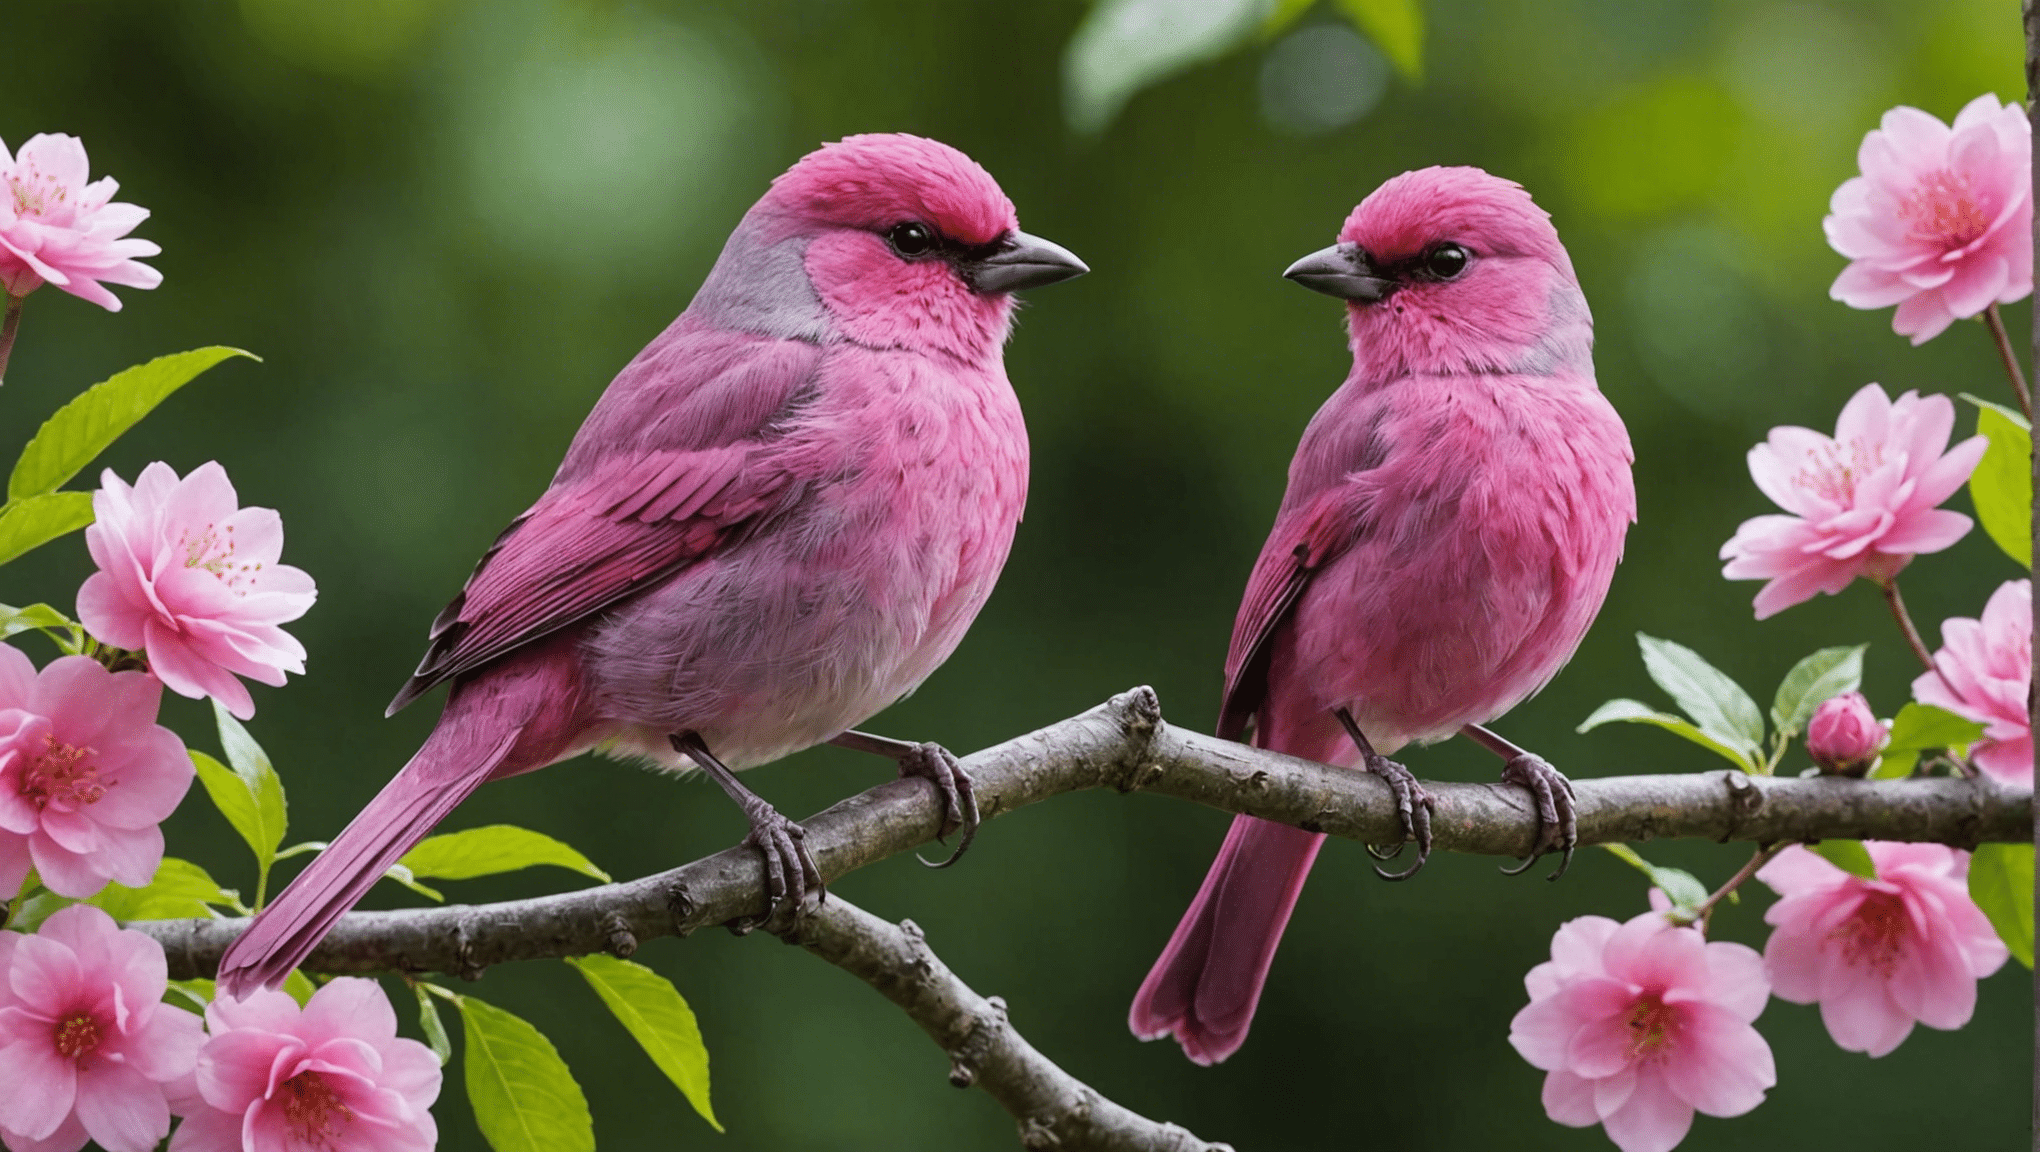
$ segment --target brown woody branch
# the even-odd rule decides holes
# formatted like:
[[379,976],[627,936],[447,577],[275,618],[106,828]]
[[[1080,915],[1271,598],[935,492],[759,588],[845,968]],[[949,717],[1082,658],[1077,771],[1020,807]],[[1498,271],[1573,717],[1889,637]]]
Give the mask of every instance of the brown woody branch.
[[[1092,710],[965,758],[986,820],[1063,793],[1095,788],[1153,792],[1371,843],[1393,843],[1400,833],[1390,791],[1378,778],[1176,729],[1163,722],[1154,692],[1143,687],[1121,694]],[[1929,841],[1967,847],[1986,841],[2026,841],[2033,835],[2032,796],[1980,779],[1933,778],[1890,780],[1753,777],[1731,770],[1575,780],[1581,844],[1678,837],[1755,842],[1836,838]],[[352,913],[342,918],[304,967],[319,973],[436,972],[472,977],[498,962],[609,952],[628,956],[640,940],[744,920],[763,910],[763,871],[756,851],[734,848],[653,876],[571,892],[495,904]],[[827,881],[934,840],[941,812],[933,786],[923,780],[905,778],[856,795],[804,821],[809,845]],[[1537,825],[1527,794],[1511,785],[1425,782],[1437,802],[1432,824],[1436,849],[1499,856],[1528,852]],[[244,920],[218,919],[136,923],[164,944],[173,977],[209,976]]]

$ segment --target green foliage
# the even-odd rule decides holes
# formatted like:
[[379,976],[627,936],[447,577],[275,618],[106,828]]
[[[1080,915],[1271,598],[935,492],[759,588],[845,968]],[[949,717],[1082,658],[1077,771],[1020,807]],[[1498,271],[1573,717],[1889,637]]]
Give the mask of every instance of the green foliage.
[[313,982],[302,970],[293,969],[285,979],[282,990],[291,996],[302,1007],[308,1003],[317,990],[317,986]]
[[1872,778],[1902,777],[1913,771],[1922,753],[1929,750],[1964,748],[1982,736],[1985,727],[1936,707],[1918,703],[1907,703],[1893,720],[1890,738],[1878,763],[1869,774]]
[[1781,736],[1788,738],[1803,731],[1818,707],[1832,697],[1857,690],[1861,682],[1864,654],[1868,644],[1851,646],[1823,648],[1800,660],[1780,683],[1771,711],[1772,724]]
[[1137,91],[1192,67],[1215,59],[1250,41],[1273,9],[1272,0],[1103,0],[1094,6],[1069,41],[1063,63],[1066,114],[1072,126],[1083,133],[1101,133]]
[[215,981],[207,978],[195,978],[183,980],[168,980],[163,1002],[201,1015],[216,996]]
[[452,1054],[451,1043],[438,1009],[431,986],[424,983],[412,983],[411,986],[418,1001],[420,1026],[428,1045],[434,1053],[442,1067],[450,1062]]
[[462,996],[456,1001],[463,1016],[465,1083],[478,1127],[495,1152],[594,1152],[592,1121],[584,1094],[552,1043],[524,1019],[469,996]]
[[709,1056],[693,1012],[673,984],[649,968],[601,953],[568,959],[669,1080],[681,1091],[697,1112],[719,1132],[724,1129],[714,1116],[710,1099]]
[[1615,843],[1602,845],[1609,852],[1643,873],[1654,887],[1664,892],[1671,901],[1676,912],[1689,919],[1697,915],[1698,910],[1707,900],[1709,893],[1697,877],[1681,869],[1653,865],[1625,844]]
[[2034,845],[2030,843],[2011,844],[1985,843],[1972,854],[1968,879],[1969,894],[1997,930],[2013,956],[2029,969],[2033,967],[2034,917]]
[[19,907],[10,908],[10,915],[6,927],[26,933],[34,933],[50,915],[79,901],[33,886],[34,877],[31,873],[30,884],[31,891],[19,901]]
[[566,843],[535,831],[511,825],[489,825],[426,838],[398,861],[412,876],[448,880],[462,880],[543,865],[562,867],[606,883],[612,877]]
[[229,357],[259,358],[239,349],[215,346],[164,356],[122,371],[86,390],[51,416],[22,451],[10,476],[7,493],[10,504],[55,491],[178,388]]
[[1423,75],[1423,50],[1425,27],[1420,0],[1337,0],[1337,5],[1395,66],[1402,75],[1413,82],[1421,82]]
[[1757,762],[1738,748],[1717,740],[1682,717],[1658,711],[1641,702],[1628,699],[1613,699],[1600,706],[1575,729],[1583,734],[1607,723],[1618,722],[1644,723],[1658,726],[1718,754],[1747,772],[1758,772]]
[[200,865],[173,857],[164,857],[149,885],[141,888],[129,888],[113,882],[87,902],[104,909],[117,921],[201,918],[216,917],[215,906],[244,912],[236,893],[222,888]]
[[94,517],[91,494],[83,492],[53,492],[8,502],[0,511],[0,564],[4,564],[46,543],[89,525]]
[[1639,633],[1638,637],[1647,673],[1708,736],[1741,752],[1754,762],[1765,735],[1762,714],[1746,691],[1692,650],[1676,643]]
[[26,631],[39,630],[50,636],[66,654],[77,654],[83,644],[84,634],[81,628],[62,613],[47,604],[37,603],[22,608],[0,605],[0,639],[8,638]]
[[1989,447],[1969,480],[1969,490],[1979,519],[1990,538],[2013,559],[2030,569],[2032,565],[2032,448],[2030,427],[2022,413],[1966,394],[1963,398],[1978,406],[1978,433],[1988,437]]
[[1846,872],[1867,879],[1875,879],[1877,874],[1875,863],[1861,842],[1856,840],[1824,840],[1807,846],[1815,853]]

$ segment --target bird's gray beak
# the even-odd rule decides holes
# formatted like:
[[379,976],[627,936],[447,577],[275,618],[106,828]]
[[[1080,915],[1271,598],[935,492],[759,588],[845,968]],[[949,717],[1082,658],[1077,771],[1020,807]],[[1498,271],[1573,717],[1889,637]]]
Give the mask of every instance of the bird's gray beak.
[[1364,253],[1355,243],[1341,243],[1313,253],[1295,262],[1285,271],[1284,276],[1314,291],[1358,303],[1373,303],[1384,299],[1397,286],[1395,281],[1375,274]]
[[992,255],[960,263],[959,271],[973,290],[982,293],[1002,293],[1048,285],[1082,275],[1089,271],[1088,266],[1072,252],[1046,239],[1016,231]]

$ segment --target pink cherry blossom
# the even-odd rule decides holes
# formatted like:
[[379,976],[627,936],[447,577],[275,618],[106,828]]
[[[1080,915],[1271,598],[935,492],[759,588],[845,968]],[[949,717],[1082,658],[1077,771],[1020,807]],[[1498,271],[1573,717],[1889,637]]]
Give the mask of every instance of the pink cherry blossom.
[[0,892],[15,893],[32,866],[46,887],[61,895],[84,899],[97,893],[111,878],[134,888],[148,884],[163,856],[164,840],[158,825],[176,808],[196,775],[182,743],[173,732],[155,723],[162,689],[155,679],[142,672],[111,673],[90,657],[57,658],[37,674],[28,657],[12,646],[0,645]]
[[1753,602],[1758,620],[1824,592],[1832,596],[1860,576],[1882,581],[1895,575],[1914,555],[1944,550],[1965,535],[1973,522],[1965,515],[1937,507],[1969,478],[1988,445],[1981,435],[1947,448],[1954,423],[1954,405],[1944,396],[1906,392],[1893,402],[1876,383],[1859,390],[1841,411],[1833,437],[1800,426],[1779,426],[1749,452],[1749,468],[1759,490],[1792,515],[1764,515],[1745,521],[1720,551],[1726,579],[1767,579]]
[[1756,874],[1782,897],[1764,916],[1776,928],[1765,948],[1766,966],[1777,996],[1793,1003],[1818,1003],[1829,1033],[1841,1048],[1881,1056],[1893,1050],[1911,1031],[1915,1021],[1945,1030],[1966,1025],[1975,1007],[1976,981],[2000,968],[2008,950],[1966,891],[1967,854],[1941,845],[1865,841],[1878,875],[1874,881],[1851,874],[1802,847],[1788,847]]
[[2033,292],[2030,131],[2024,109],[1984,94],[1962,108],[1952,128],[1926,112],[1903,106],[1891,109],[1863,140],[1858,156],[1862,176],[1846,180],[1834,193],[1823,229],[1835,250],[1852,261],[1832,285],[1831,297],[1856,308],[1874,309],[1897,305],[1892,328],[1918,345],[1945,330],[1954,320],[1979,315],[1990,303],[2011,303]]
[[168,1133],[171,1119],[168,1097],[191,1072],[204,1035],[199,1017],[163,1003],[167,969],[162,946],[142,932],[120,929],[106,912],[88,905],[74,905],[51,914],[35,936],[0,931],[0,1086],[0,1139],[11,1152],[76,1152],[90,1139],[108,1152],[151,1152]]
[[149,464],[131,489],[108,469],[94,498],[96,522],[85,530],[87,546],[99,569],[78,592],[79,621],[99,639],[125,649],[146,650],[151,668],[167,687],[187,697],[213,696],[241,720],[253,716],[254,702],[237,675],[280,687],[287,671],[303,674],[304,646],[278,626],[302,616],[317,598],[313,581],[303,570],[278,563],[283,541],[281,518],[272,508],[239,508],[237,495],[222,466],[209,461],[181,480],[166,463]]
[[1755,1109],[1776,1079],[1772,1052],[1751,1024],[1766,1005],[1769,989],[1760,956],[1740,944],[1706,941],[1697,928],[1674,926],[1661,911],[1652,911],[1620,924],[1601,916],[1580,917],[1562,925],[1552,940],[1552,960],[1534,967],[1524,980],[1532,1001],[1512,1020],[1510,1041],[1529,1064],[1547,1071],[1542,1100],[1553,1121],[1578,1128],[1599,1123],[1622,1152],[1666,1152],[1685,1138],[1696,1110],[1724,1118]]
[[1984,737],[1970,748],[1970,757],[1979,768],[2008,783],[2030,787],[2034,778],[2034,746],[2027,707],[2032,661],[2032,610],[2030,581],[2022,579],[2005,583],[1990,597],[1980,619],[1952,618],[1942,622],[1943,647],[1933,655],[1937,671],[1923,674],[1912,683],[1915,699],[1986,725]]
[[116,312],[123,305],[104,285],[110,283],[148,289],[161,283],[162,274],[135,259],[158,254],[157,244],[127,236],[149,213],[134,204],[110,202],[119,185],[109,177],[90,183],[86,149],[75,136],[42,134],[30,138],[12,158],[0,141],[0,292],[22,297],[45,283]]
[[258,990],[241,1002],[221,997],[206,1012],[211,1035],[197,1059],[198,1104],[189,1111],[170,1145],[171,1152],[426,1152],[436,1144],[436,1124],[429,1110],[441,1087],[439,1061],[424,1044],[396,1036],[396,1015],[378,983],[367,978],[342,978],[323,985],[303,1008],[281,991]]
[[1861,692],[1849,692],[1830,698],[1818,707],[1809,721],[1807,733],[1807,752],[1825,772],[1860,777],[1875,760],[1888,739],[1888,732],[1875,716]]

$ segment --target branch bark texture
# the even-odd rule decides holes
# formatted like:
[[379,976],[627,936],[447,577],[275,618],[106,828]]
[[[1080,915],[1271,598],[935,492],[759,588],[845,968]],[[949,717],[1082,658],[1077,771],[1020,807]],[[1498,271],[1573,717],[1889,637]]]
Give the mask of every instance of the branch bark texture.
[[1178,1125],[1150,1120],[1103,1097],[1040,1053],[1015,1030],[1001,998],[979,996],[940,961],[912,920],[895,925],[832,895],[805,920],[795,939],[807,950],[859,978],[900,1007],[951,1058],[949,1081],[958,1088],[980,1086],[1017,1120],[1021,1144],[1028,1149],[1085,1149],[1097,1152],[1233,1152],[1229,1145],[1207,1143]]
[[[1152,792],[1370,843],[1392,843],[1400,832],[1389,787],[1370,774],[1318,764],[1167,726],[1154,693],[1145,687],[1122,693],[1093,710],[964,758],[986,820],[1062,793],[1094,788]],[[2032,796],[1979,777],[1888,780],[1753,777],[1732,771],[1575,780],[1582,845],[1670,837],[1757,842],[1835,838],[1931,841],[1966,847],[1985,841],[2024,841],[2033,836]],[[442,972],[471,978],[495,963],[606,952],[628,956],[641,940],[746,920],[764,909],[762,864],[755,850],[734,848],[665,872],[622,883],[498,904],[348,914],[304,964],[319,973]],[[872,788],[804,821],[807,843],[827,881],[935,840],[942,811],[933,784],[906,778]],[[1507,785],[1425,782],[1437,801],[1432,825],[1437,849],[1500,856],[1523,855],[1532,843],[1537,821],[1527,792]],[[225,947],[246,922],[223,919],[134,923],[164,944],[173,977],[211,976]]]

